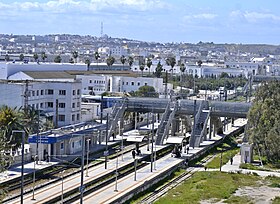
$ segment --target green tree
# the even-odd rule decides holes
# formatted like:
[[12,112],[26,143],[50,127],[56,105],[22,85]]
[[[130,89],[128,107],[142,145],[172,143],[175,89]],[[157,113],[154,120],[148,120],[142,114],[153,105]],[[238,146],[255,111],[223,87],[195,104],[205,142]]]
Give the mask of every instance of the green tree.
[[135,96],[142,97],[158,97],[158,93],[156,93],[155,88],[152,86],[145,85],[147,86],[143,86],[139,87],[138,91],[135,92]]
[[149,67],[149,76],[150,74],[150,69],[152,65],[152,61],[149,57],[147,60],[147,64],[146,62],[148,69]]
[[181,92],[182,94],[182,86],[183,76],[186,69],[185,65],[186,64],[182,63],[180,65],[181,76],[180,74],[180,80]]
[[35,62],[36,61],[37,61],[39,57],[37,53],[34,53],[33,57]]
[[122,55],[120,59],[120,60],[123,65],[123,69],[124,69],[124,65],[126,61],[126,59],[124,55]]
[[198,66],[201,67],[203,63],[202,60],[198,60],[197,63]]
[[47,57],[46,53],[44,52],[41,53],[41,58],[43,61],[44,63],[45,61],[45,60]]
[[161,61],[159,61],[156,68],[155,72],[155,76],[158,78],[160,78],[160,77],[162,73],[162,69],[163,71],[162,67],[163,67],[160,62]]
[[141,64],[139,68],[141,70],[142,76],[143,78],[143,72],[145,68],[145,64]]
[[229,78],[229,77],[228,73],[224,72],[222,72],[220,76],[220,78]]
[[88,71],[91,63],[89,58],[87,58],[86,60],[85,58],[85,64],[87,65],[87,69]]
[[259,151],[271,162],[280,165],[280,103],[280,81],[273,81],[275,82],[266,83],[261,86],[257,91],[255,97],[254,102],[248,114],[248,131],[250,140]]
[[97,65],[97,69],[98,67],[98,60],[100,57],[100,55],[97,50],[94,54],[94,58],[95,58]]
[[21,127],[23,127],[20,124],[20,115],[19,111],[15,108],[11,108],[5,105],[1,107],[0,108],[0,130],[2,138],[7,144],[15,144],[15,146],[17,146],[22,142],[19,140],[16,139],[18,138],[11,138],[12,130],[17,130]]
[[74,57],[75,63],[77,63],[78,53],[77,51],[73,51],[72,54],[73,59]]
[[19,57],[20,61],[23,61],[24,59],[24,54],[21,53]]
[[134,60],[132,56],[129,56],[128,59],[128,63],[130,67],[133,65]]
[[114,64],[115,60],[115,58],[111,56],[109,56],[106,61],[106,62],[109,67],[109,68]]
[[69,63],[74,64],[74,59],[72,57],[69,59]]
[[60,55],[59,55],[55,57],[54,60],[55,63],[61,63],[62,59]]
[[171,66],[171,71],[172,79],[173,81],[173,69],[176,64],[176,59],[174,57],[170,57],[166,59],[166,64],[169,66]]
[[5,56],[5,60],[7,63],[10,59],[9,55],[7,53]]

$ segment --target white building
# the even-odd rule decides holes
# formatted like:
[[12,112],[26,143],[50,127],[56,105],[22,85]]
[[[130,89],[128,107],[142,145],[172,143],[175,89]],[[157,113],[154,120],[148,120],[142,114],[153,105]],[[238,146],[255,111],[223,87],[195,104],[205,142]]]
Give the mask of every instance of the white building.
[[82,86],[83,88],[82,93],[84,94],[99,95],[105,92],[129,92],[136,91],[142,86],[149,85],[147,86],[152,86],[154,87],[156,92],[163,92],[165,88],[163,84],[163,80],[162,78],[158,78],[136,77],[121,76],[103,75],[99,75],[93,74],[91,75],[77,75],[77,79],[80,79],[82,82]]
[[87,71],[87,65],[83,63],[77,63],[73,64],[67,63],[29,63],[17,62],[15,63],[10,62],[6,63],[0,63],[0,79],[9,79],[9,76],[21,71],[34,71],[38,72],[55,71]]
[[246,76],[250,73],[251,74],[255,75],[259,74],[260,70],[259,68],[261,67],[261,63],[255,62],[225,62],[225,67],[227,68],[238,69],[243,70]]
[[[26,81],[10,81],[2,80],[0,83],[0,105],[6,105],[10,107],[23,107],[27,101],[28,105],[45,112],[48,119],[52,121],[59,126],[63,126],[80,122],[81,118],[81,82],[77,81],[71,82],[45,81],[38,82],[29,80],[27,84]],[[27,98],[24,97],[27,91]]]

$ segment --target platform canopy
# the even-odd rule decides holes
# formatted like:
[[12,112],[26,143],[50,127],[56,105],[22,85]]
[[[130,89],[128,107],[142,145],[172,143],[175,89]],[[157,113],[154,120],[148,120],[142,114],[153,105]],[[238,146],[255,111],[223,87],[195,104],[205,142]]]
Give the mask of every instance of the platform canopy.
[[128,136],[127,139],[128,142],[134,142],[138,143],[143,142],[144,138],[145,139],[147,138],[144,136]]
[[166,141],[166,144],[182,144],[182,143],[185,138],[183,137],[168,137]]

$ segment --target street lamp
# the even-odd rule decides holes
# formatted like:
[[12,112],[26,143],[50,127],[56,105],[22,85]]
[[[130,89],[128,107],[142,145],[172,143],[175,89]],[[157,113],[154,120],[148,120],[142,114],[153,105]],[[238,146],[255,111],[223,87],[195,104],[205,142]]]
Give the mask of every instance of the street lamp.
[[87,139],[87,166],[86,173],[86,177],[89,177],[88,173],[89,161],[89,145],[90,139]]
[[115,190],[113,191],[118,192],[118,187],[117,189],[118,180],[117,182],[118,178],[118,155],[119,157],[118,152],[119,150],[118,149],[116,150],[117,154],[116,162],[115,177]]
[[64,170],[60,172],[62,184],[61,182],[62,185],[61,188],[61,203],[63,204],[64,200],[63,195],[63,175],[65,171],[66,170]]
[[35,197],[34,193],[35,189],[35,175],[36,177],[35,173],[36,175],[35,171],[36,173],[35,164],[36,166],[38,156],[36,154],[34,157],[34,162],[33,177],[33,186],[32,199],[30,200],[36,200]]
[[24,191],[23,193],[24,183],[24,145],[25,135],[25,131],[21,130],[22,131],[18,130],[14,130],[12,131],[12,135],[13,137],[14,133],[21,133],[22,139],[22,144],[21,161],[22,159],[21,164],[21,204],[23,204],[23,197]]
[[138,180],[136,178],[137,166],[138,158],[135,158],[134,163],[134,181]]

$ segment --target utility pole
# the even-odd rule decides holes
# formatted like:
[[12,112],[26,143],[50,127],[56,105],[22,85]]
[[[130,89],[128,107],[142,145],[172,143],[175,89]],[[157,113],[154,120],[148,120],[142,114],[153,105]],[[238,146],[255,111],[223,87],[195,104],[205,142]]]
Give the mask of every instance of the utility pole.
[[85,135],[82,135],[82,147],[81,162],[81,177],[80,192],[80,204],[84,203],[83,202],[83,197],[84,187],[83,183],[84,179],[84,157],[85,141]]
[[108,157],[107,159],[108,153],[108,135],[109,123],[108,125],[109,119],[109,115],[107,112],[106,123],[106,142],[105,157],[105,169],[107,169],[107,161]]
[[152,143],[151,152],[151,172],[153,172],[153,157],[154,151],[153,150],[154,136],[154,113],[152,113],[152,138],[151,145]]
[[55,125],[57,129],[58,126],[58,99],[56,99],[55,110],[56,114],[55,121]]

